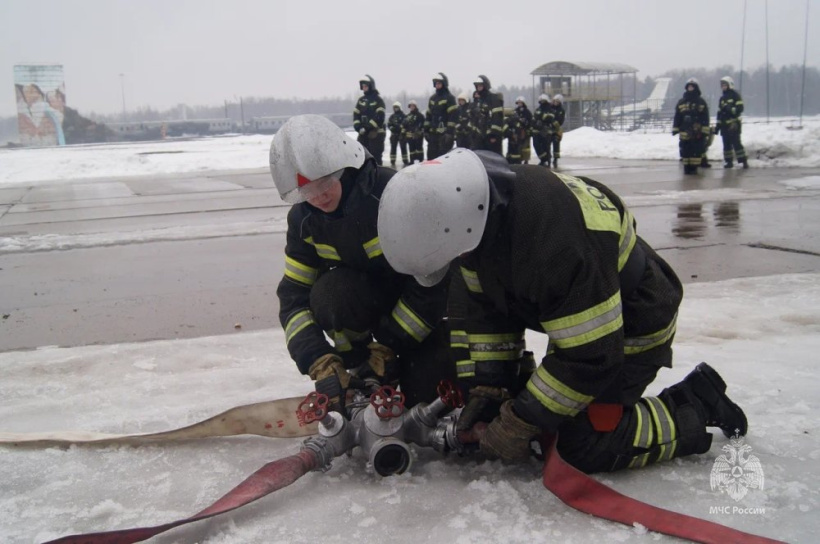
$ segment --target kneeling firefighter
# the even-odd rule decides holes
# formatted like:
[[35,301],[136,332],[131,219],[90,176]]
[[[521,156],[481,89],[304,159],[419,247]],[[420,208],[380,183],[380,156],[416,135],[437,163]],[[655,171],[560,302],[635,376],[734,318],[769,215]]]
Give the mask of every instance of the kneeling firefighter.
[[[564,459],[585,472],[611,471],[708,451],[712,438],[706,427],[717,426],[727,435],[747,433],[746,416],[725,394],[726,385],[714,369],[702,362],[682,381],[655,396],[641,397],[661,367],[671,367],[673,338],[683,287],[672,269],[637,233],[633,216],[613,190],[592,179],[561,174],[533,165],[509,165],[497,154],[457,149],[433,161],[404,169],[392,179],[382,196],[378,219],[379,237],[384,255],[397,272],[414,275],[422,285],[434,286],[445,280],[450,264],[456,261],[462,279],[451,288],[448,319],[459,379],[471,393],[458,424],[465,429],[488,420],[479,448],[489,456],[517,462],[530,456],[530,441],[544,432],[558,434],[557,446]],[[524,350],[526,329],[548,334],[550,343],[537,368]]]
[[434,400],[439,380],[455,376],[447,348],[447,334],[443,323],[447,293],[447,283],[423,288],[411,276],[394,271],[382,254],[377,233],[378,202],[394,170],[376,165],[372,156],[333,122],[319,115],[303,115],[290,118],[275,136],[270,149],[270,171],[282,200],[293,204],[288,214],[284,276],[276,289],[280,304],[279,318],[284,329],[288,350],[300,371],[316,381],[316,390],[329,396],[333,407],[342,410],[347,388],[397,383],[406,396],[408,405]]

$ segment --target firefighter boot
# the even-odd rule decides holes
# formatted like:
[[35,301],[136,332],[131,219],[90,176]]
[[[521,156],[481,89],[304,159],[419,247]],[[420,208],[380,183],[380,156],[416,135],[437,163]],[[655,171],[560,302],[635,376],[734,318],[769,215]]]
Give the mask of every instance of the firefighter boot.
[[742,165],[744,170],[745,169],[749,169],[747,157],[746,159],[745,157],[738,160]]
[[725,161],[724,166],[725,169],[730,169],[734,167],[733,162],[731,159]]
[[702,155],[700,166],[703,168],[712,168],[711,162],[710,164],[707,159],[706,155]]
[[706,427],[719,427],[727,438],[737,435],[744,436],[748,429],[747,419],[742,409],[726,395],[726,384],[717,371],[706,363],[702,361],[679,385],[689,388],[703,407]]

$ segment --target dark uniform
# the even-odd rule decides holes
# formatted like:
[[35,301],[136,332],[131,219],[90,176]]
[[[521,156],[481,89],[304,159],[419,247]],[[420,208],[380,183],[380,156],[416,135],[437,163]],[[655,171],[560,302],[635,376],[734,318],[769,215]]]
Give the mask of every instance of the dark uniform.
[[521,164],[522,160],[521,150],[523,142],[523,133],[524,129],[522,121],[514,111],[506,117],[504,127],[503,134],[507,141],[507,152],[505,156],[509,164]]
[[456,100],[465,102],[457,105],[456,127],[456,146],[468,149],[471,149],[471,145],[472,129],[470,123],[470,111],[471,103],[467,100],[466,95],[461,94]]
[[746,153],[741,141],[741,115],[744,109],[743,101],[739,93],[734,89],[733,81],[727,77],[720,81],[727,85],[719,101],[716,124],[716,132],[721,135],[723,143],[723,155],[726,168],[732,168],[734,159],[748,169],[748,163]]
[[470,146],[471,150],[481,150],[490,124],[490,110],[488,104],[482,100],[479,91],[473,92],[473,101],[469,104],[468,111],[469,126],[471,131]]
[[[305,202],[293,206],[289,212],[284,276],[277,289],[280,305],[280,320],[285,332],[288,350],[301,372],[306,375],[312,363],[325,354],[335,353],[341,356],[347,369],[355,369],[367,364],[368,352],[367,345],[374,339],[397,353],[400,364],[399,384],[411,404],[436,398],[436,386],[441,379],[453,375],[442,318],[445,312],[447,292],[445,284],[430,288],[421,287],[413,277],[397,273],[389,266],[380,248],[377,232],[377,217],[380,197],[394,170],[377,167],[370,156],[361,169],[347,169],[342,177],[343,197],[338,209],[331,213],[325,213]],[[325,333],[334,341],[335,347],[327,343]]]
[[539,160],[539,165],[549,167],[551,164],[551,152],[552,142],[556,129],[561,127],[556,123],[555,114],[548,98],[539,100],[539,104],[533,115],[533,123],[532,127],[533,139],[536,154]]
[[480,123],[483,127],[483,132],[479,141],[475,142],[474,149],[492,151],[501,155],[502,153],[502,148],[504,124],[504,102],[501,94],[492,92],[489,79],[485,75],[480,75],[474,84],[477,91],[480,84],[484,87],[479,92],[480,101],[485,105],[479,110],[482,114],[487,116],[486,120]]
[[520,127],[518,143],[521,157],[521,163],[528,164],[531,156],[531,139],[533,119],[533,114],[529,109],[521,96],[520,96],[516,103],[515,113],[519,119]]
[[376,161],[376,165],[381,165],[386,135],[385,126],[385,104],[376,88],[374,79],[367,74],[359,83],[362,90],[365,84],[369,87],[359,99],[354,109],[353,118],[353,125],[358,134],[358,141],[369,151]]
[[403,126],[404,134],[408,142],[409,152],[409,160],[410,164],[424,161],[423,141],[424,137],[423,131],[425,118],[418,109],[413,100],[409,107],[409,111],[405,118]]
[[555,120],[554,124],[555,130],[552,138],[553,158],[553,166],[558,167],[557,163],[560,156],[561,143],[563,135],[563,131],[562,127],[565,121],[565,110],[562,103],[563,98],[560,94],[554,96],[551,107]]
[[684,166],[684,174],[696,174],[706,148],[706,144],[710,135],[708,106],[702,97],[698,82],[693,78],[686,82],[686,89],[683,96],[677,103],[674,117],[672,135],[679,135],[680,141],[680,151]]
[[428,144],[427,155],[428,161],[440,156],[452,149],[455,139],[455,129],[457,121],[457,107],[455,98],[448,88],[449,82],[445,74],[437,73],[432,83],[441,82],[441,88],[437,88],[436,92],[429,98],[428,107],[425,117],[424,131]]
[[398,103],[393,106],[394,113],[388,118],[388,127],[390,131],[390,156],[391,166],[395,166],[397,158],[397,148],[400,148],[401,155],[403,163],[406,167],[409,163],[409,158],[407,144],[407,140],[402,133],[404,121],[406,116]]
[[[636,233],[636,221],[617,195],[594,180],[555,173],[532,165],[509,166],[488,154],[480,155],[490,179],[490,210],[481,244],[458,261],[462,282],[452,282],[450,309],[451,343],[459,376],[468,386],[483,385],[507,388],[514,398],[513,410],[522,419],[549,432],[558,432],[558,449],[566,460],[585,472],[616,470],[709,450],[712,436],[706,432],[706,410],[683,381],[654,397],[640,397],[661,367],[671,367],[677,313],[682,297],[682,285],[671,268]],[[537,369],[525,350],[524,335],[526,329],[549,334],[550,346]]]

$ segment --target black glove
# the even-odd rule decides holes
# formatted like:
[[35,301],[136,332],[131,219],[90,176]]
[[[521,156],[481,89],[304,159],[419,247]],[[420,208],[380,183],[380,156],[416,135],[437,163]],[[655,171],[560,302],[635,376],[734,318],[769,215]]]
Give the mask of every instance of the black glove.
[[508,400],[502,404],[499,416],[494,419],[487,428],[480,440],[480,451],[493,460],[497,458],[509,462],[520,462],[525,461],[531,456],[530,442],[541,433],[541,428],[526,422],[517,416],[513,410],[513,400]]

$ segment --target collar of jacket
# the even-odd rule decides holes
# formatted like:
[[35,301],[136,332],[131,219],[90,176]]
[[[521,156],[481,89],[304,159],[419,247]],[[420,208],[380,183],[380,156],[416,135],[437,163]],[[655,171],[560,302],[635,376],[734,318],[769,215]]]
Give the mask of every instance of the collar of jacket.
[[517,175],[511,170],[506,160],[501,155],[487,151],[475,151],[476,155],[480,158],[488,175],[490,191],[490,206],[484,234],[480,245],[484,244],[485,240],[494,240],[500,227],[505,212],[512,196],[514,182]]

